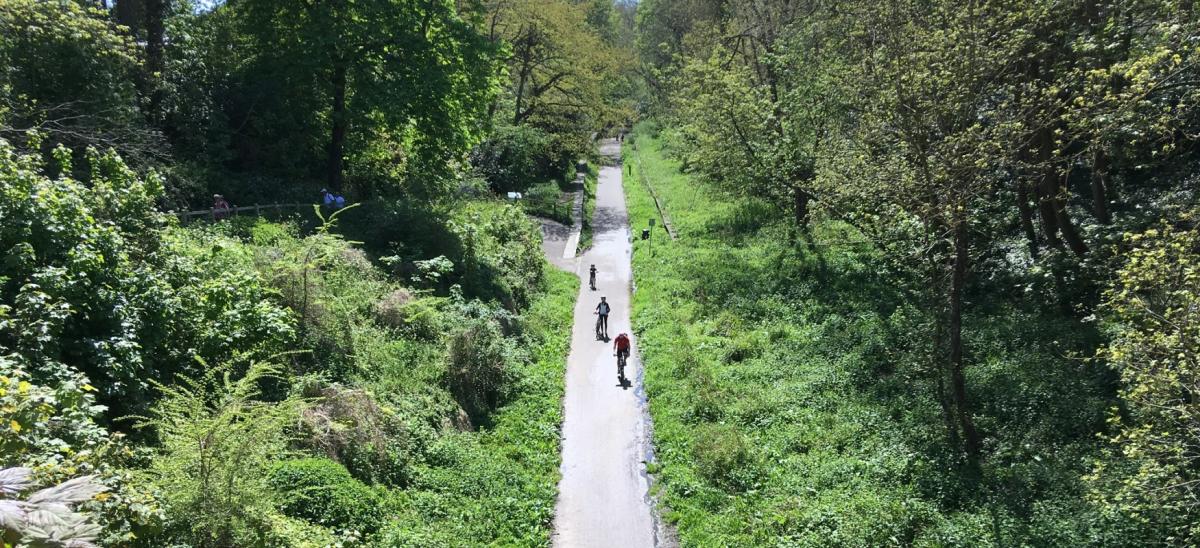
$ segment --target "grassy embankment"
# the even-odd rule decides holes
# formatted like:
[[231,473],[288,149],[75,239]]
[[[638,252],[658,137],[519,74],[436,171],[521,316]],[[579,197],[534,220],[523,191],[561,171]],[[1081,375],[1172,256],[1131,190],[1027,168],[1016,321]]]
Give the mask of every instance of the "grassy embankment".
[[[300,356],[309,366],[339,380],[323,388],[314,410],[293,454],[280,456],[279,465],[293,478],[332,483],[331,490],[291,494],[304,503],[281,508],[310,531],[277,541],[291,546],[296,536],[309,535],[315,545],[334,540],[378,546],[547,546],[559,472],[559,432],[564,373],[578,279],[545,264],[538,247],[527,240],[537,232],[518,212],[495,201],[478,201],[448,214],[461,226],[471,226],[474,274],[461,278],[467,289],[483,292],[503,286],[495,295],[527,302],[515,316],[495,305],[436,290],[407,288],[344,240],[316,236],[297,238],[294,226],[247,219],[177,230],[178,237],[192,241],[202,257],[208,248],[228,257],[229,268],[259,271],[264,278],[279,280],[282,300],[291,307],[297,274],[276,266],[306,255],[324,257],[306,276],[311,300],[300,345],[313,351]],[[475,413],[468,401],[476,394],[494,394],[495,408]],[[496,368],[497,373],[479,372],[456,385],[454,368],[468,366]],[[342,463],[354,478],[346,477],[327,457]],[[352,499],[355,492],[372,497],[370,502]],[[499,279],[501,272],[530,278]],[[456,363],[453,348],[467,348]]]
[[[516,369],[520,382],[510,390],[513,398],[490,418],[491,425],[474,433],[446,429],[432,448],[426,462],[417,467],[416,480],[400,493],[405,504],[387,545],[394,546],[506,545],[519,546],[548,546],[559,475],[561,406],[566,358],[568,352],[574,299],[578,292],[578,277],[547,267],[547,289],[524,315],[523,322],[531,341],[531,360]],[[433,386],[437,379],[427,379]],[[408,382],[398,378],[391,382]]]
[[[1088,471],[1111,392],[1104,373],[1063,356],[1088,352],[1096,337],[1093,328],[988,294],[973,294],[966,335],[972,356],[967,381],[989,452],[980,478],[964,470],[959,452],[950,449],[928,371],[927,340],[918,309],[904,300],[876,254],[846,227],[818,219],[814,226],[815,252],[790,244],[787,215],[761,203],[714,194],[681,172],[644,125],[638,131],[639,155],[626,142],[626,161],[641,162],[681,237],[673,243],[661,227],[655,230],[652,258],[646,240],[635,241],[633,322],[646,368],[645,379],[655,431],[657,487],[685,546],[860,546],[1033,544],[1070,545],[1092,542],[1100,518],[1088,503],[1079,478]],[[625,187],[631,219],[658,217],[636,167]]]

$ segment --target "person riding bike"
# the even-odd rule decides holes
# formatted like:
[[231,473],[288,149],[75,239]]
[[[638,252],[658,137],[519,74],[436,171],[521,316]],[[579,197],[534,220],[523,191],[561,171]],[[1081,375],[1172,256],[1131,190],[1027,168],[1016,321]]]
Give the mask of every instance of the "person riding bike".
[[592,291],[596,290],[596,277],[597,271],[596,267],[593,263],[590,268],[590,287]]
[[596,308],[596,313],[598,317],[596,328],[598,338],[607,338],[607,332],[608,316],[611,311],[611,307],[607,302],[605,297],[602,296],[600,302]]
[[618,372],[619,377],[623,377],[624,373],[624,367],[627,361],[631,351],[631,345],[629,337],[626,333],[620,333],[614,341],[614,345],[615,355],[617,356]]

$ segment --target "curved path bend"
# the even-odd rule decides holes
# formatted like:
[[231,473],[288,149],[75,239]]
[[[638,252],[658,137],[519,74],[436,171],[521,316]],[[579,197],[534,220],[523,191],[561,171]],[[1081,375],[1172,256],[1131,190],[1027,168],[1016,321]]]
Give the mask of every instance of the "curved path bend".
[[[575,307],[571,349],[566,372],[561,473],[554,525],[553,545],[566,548],[605,547],[636,548],[672,545],[653,508],[645,462],[651,458],[650,426],[642,384],[642,370],[635,339],[633,353],[626,368],[627,382],[619,385],[611,342],[597,341],[594,334],[595,318],[593,312],[603,294],[612,306],[609,322],[609,336],[630,332],[631,240],[622,184],[622,166],[602,167],[597,188],[592,247],[571,265],[582,280],[581,291]],[[619,157],[620,149],[615,139],[603,140],[600,151],[611,158]],[[598,266],[597,291],[591,291],[586,280],[590,264]]]

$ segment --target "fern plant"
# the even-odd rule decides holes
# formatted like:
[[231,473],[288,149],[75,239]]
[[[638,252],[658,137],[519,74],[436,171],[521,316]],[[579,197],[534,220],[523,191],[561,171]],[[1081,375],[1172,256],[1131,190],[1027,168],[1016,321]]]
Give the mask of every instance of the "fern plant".
[[234,378],[227,366],[208,368],[206,375],[198,379],[182,378],[177,384],[159,387],[163,395],[148,417],[140,418],[138,426],[155,430],[163,448],[148,472],[150,481],[162,494],[168,510],[168,535],[174,540],[202,547],[256,545],[268,533],[270,516],[275,508],[275,497],[267,481],[272,464],[289,455],[288,445],[301,412],[309,403],[296,395],[278,402],[263,401],[259,388],[265,380],[276,377],[278,370],[273,364],[253,363],[242,378]]

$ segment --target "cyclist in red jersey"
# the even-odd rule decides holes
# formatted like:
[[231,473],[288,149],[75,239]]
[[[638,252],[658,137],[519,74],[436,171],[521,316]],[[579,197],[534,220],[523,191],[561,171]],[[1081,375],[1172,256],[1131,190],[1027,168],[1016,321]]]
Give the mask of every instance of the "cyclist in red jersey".
[[631,342],[627,334],[621,332],[614,341],[614,349],[618,358],[619,373],[623,375],[623,367],[630,354],[631,348]]

